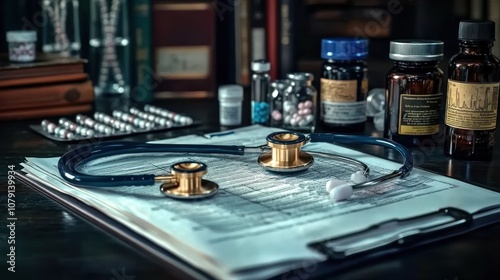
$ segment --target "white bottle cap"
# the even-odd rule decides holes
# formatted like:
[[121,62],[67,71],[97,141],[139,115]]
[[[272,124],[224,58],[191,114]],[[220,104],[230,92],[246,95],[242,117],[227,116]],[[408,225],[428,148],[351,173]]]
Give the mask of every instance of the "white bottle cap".
[[233,84],[231,85],[223,85],[219,87],[218,92],[218,98],[220,102],[241,102],[243,99],[243,87],[240,85]]
[[265,72],[270,71],[271,67],[270,63],[266,60],[253,60],[251,64],[251,70],[257,72]]
[[6,36],[7,42],[20,42],[18,43],[27,42],[34,42],[37,40],[37,36],[36,31],[28,30],[22,30],[18,31],[7,31]]

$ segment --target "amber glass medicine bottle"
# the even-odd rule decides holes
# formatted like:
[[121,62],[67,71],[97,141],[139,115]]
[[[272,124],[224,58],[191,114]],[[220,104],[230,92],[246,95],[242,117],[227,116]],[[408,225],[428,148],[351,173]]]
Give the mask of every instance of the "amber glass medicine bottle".
[[398,40],[390,42],[390,52],[389,56],[395,63],[394,67],[388,72],[386,80],[386,101],[384,131],[384,137],[391,139],[407,147],[416,147],[424,145],[428,145],[429,141],[436,141],[441,129],[440,125],[443,96],[442,88],[443,78],[443,72],[438,68],[438,63],[443,57],[444,42],[429,40]]
[[367,65],[365,61],[368,53],[368,42],[366,39],[344,38],[322,39],[321,57],[324,61],[322,67],[322,74],[320,82],[319,103],[320,109],[318,113],[321,128],[328,131],[349,132],[356,132],[363,131],[366,123],[366,100],[368,89]]
[[497,117],[500,75],[499,66],[500,62],[491,52],[495,35],[495,24],[491,21],[461,21],[459,25],[458,39],[459,43],[459,52],[450,59],[448,71],[449,76],[445,112],[445,133],[444,150],[445,154],[457,159],[476,160],[491,160],[492,158]]

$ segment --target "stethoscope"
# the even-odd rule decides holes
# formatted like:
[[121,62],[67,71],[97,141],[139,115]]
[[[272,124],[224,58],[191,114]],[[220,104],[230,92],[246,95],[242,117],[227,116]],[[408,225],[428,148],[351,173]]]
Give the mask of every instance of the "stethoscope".
[[[337,201],[349,198],[354,190],[373,186],[397,178],[403,178],[410,174],[413,167],[413,157],[408,149],[394,141],[387,139],[367,136],[345,135],[326,133],[313,133],[306,135],[297,132],[283,131],[269,134],[266,138],[266,144],[254,147],[222,145],[164,144],[153,144],[134,142],[105,142],[79,147],[64,154],[59,160],[58,169],[62,178],[73,185],[85,187],[107,187],[141,185],[152,185],[161,182],[160,191],[167,196],[174,198],[187,199],[196,199],[209,197],[215,194],[219,187],[217,183],[202,178],[207,172],[207,165],[201,162],[189,161],[174,163],[170,168],[170,175],[157,176],[153,174],[97,176],[82,173],[77,171],[78,167],[91,161],[104,157],[136,153],[189,153],[243,155],[247,153],[257,152],[261,153],[257,160],[259,165],[270,172],[292,173],[306,170],[313,165],[315,155],[359,166],[361,170],[350,176],[354,184],[338,180],[328,181],[326,188],[332,198]],[[379,146],[392,149],[400,153],[403,157],[403,165],[397,170],[385,175],[369,180],[369,167],[361,161],[336,154],[316,152],[306,152],[301,149],[307,142],[325,142],[335,144],[366,144]]]

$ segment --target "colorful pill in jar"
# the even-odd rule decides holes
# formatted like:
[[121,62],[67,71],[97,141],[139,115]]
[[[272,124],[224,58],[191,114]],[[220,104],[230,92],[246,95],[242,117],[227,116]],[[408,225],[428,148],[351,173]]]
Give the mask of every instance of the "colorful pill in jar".
[[19,31],[9,31],[6,33],[7,41],[9,44],[9,60],[12,62],[30,62],[35,60],[36,54],[36,44],[37,36],[36,31],[26,30]]

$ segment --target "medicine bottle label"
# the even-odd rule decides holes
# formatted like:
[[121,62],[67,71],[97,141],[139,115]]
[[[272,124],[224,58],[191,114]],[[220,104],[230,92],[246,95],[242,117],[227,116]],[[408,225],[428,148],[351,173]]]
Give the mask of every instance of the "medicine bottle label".
[[[321,112],[322,120],[327,123],[333,123],[352,124],[366,121],[366,104],[364,100],[360,101],[357,101],[357,96],[358,90],[357,88],[358,80],[332,80],[321,78]],[[366,87],[367,89],[367,78],[362,83],[362,90]]]
[[439,133],[440,109],[442,94],[425,95],[405,94],[400,95],[399,126],[399,134],[404,135],[427,135]]
[[223,125],[240,125],[241,123],[241,105],[239,104],[221,104],[220,107],[220,124]]
[[488,130],[496,128],[497,114],[499,94],[499,83],[470,83],[460,82],[452,80],[448,80],[448,87],[446,107],[445,118],[445,122],[448,126],[461,129],[474,130]]

